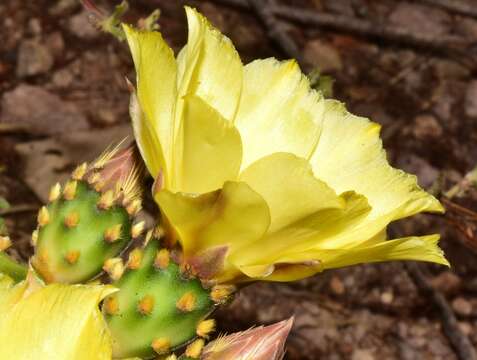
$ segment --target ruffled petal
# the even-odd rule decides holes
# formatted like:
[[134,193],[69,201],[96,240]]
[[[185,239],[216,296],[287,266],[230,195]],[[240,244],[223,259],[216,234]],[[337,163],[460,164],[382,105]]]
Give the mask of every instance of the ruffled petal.
[[275,281],[293,281],[308,277],[325,270],[335,268],[339,268],[364,263],[368,263],[399,260],[410,260],[431,262],[449,266],[442,251],[438,246],[439,235],[431,235],[419,237],[409,237],[390,240],[377,241],[378,237],[382,238],[382,234],[376,237],[374,242],[369,242],[365,245],[361,244],[355,248],[315,248],[302,252],[286,254],[276,260],[272,266],[268,265],[240,266],[240,270],[254,280]]
[[274,59],[266,59],[264,60],[257,60],[245,66],[242,95],[235,123],[242,137],[244,148],[242,167],[243,170],[256,160],[276,152],[288,152],[307,159],[311,156],[319,138],[324,102],[322,96],[317,92],[310,89],[309,82],[301,72],[295,61],[280,62]]
[[167,181],[171,166],[175,125],[174,120],[174,108],[177,95],[176,83],[177,67],[173,52],[158,32],[142,31],[136,30],[124,24],[123,26],[134,62],[137,76],[137,94],[139,102],[139,108],[134,102],[131,108],[132,118],[136,139],[147,166],[152,176],[156,178],[161,168]]
[[398,260],[411,260],[431,262],[449,266],[449,263],[444,256],[442,250],[438,247],[439,235],[427,235],[429,236],[409,237],[378,242],[367,246],[361,246],[350,249],[315,249],[313,256],[319,259],[324,269],[328,269],[341,267],[363,263],[367,263]]
[[324,209],[341,208],[345,207],[345,201],[323,182],[315,178],[308,162],[304,159],[289,153],[274,153],[251,164],[240,176],[240,180],[246,183],[263,197],[270,209],[271,221],[269,232],[274,232]]
[[240,135],[231,122],[225,121],[222,116],[199,97],[190,96],[185,99],[183,118],[184,130],[182,168],[180,172],[183,176],[177,183],[178,187],[182,192],[193,193],[204,193],[221,188],[226,180],[236,180],[241,163],[242,149]]
[[[21,299],[7,310],[0,319],[0,359],[38,359],[61,360],[65,359],[80,360],[110,360],[112,355],[110,336],[98,307],[98,303],[106,296],[115,291],[114,288],[101,286],[73,286],[54,284],[45,287]],[[11,289],[16,289],[19,285]]]
[[206,18],[195,10],[185,6],[189,32],[187,45],[178,57],[179,76],[179,96],[195,95],[201,98],[228,120],[232,120],[236,112],[241,92],[243,67],[240,58],[231,41],[210,24]]
[[326,110],[324,114],[323,128],[318,145],[311,159],[314,173],[320,179],[324,181],[339,193],[352,190],[365,195],[373,209],[370,215],[369,222],[386,215],[392,220],[403,218],[424,211],[443,211],[442,205],[431,195],[422,190],[417,184],[416,177],[393,168],[388,164],[379,134],[380,126],[364,118],[358,117],[349,113],[342,104],[336,101],[326,100]]
[[[171,190],[185,192],[195,191],[198,187],[202,192],[214,190],[222,186],[224,179],[235,180],[237,172],[236,168],[237,160],[240,164],[241,153],[236,155],[230,165],[226,165],[223,173],[218,178],[213,175],[220,175],[220,167],[229,159],[218,154],[225,149],[228,154],[237,152],[240,139],[232,124],[238,106],[242,84],[242,77],[243,67],[239,56],[230,40],[211,25],[206,18],[190,7],[185,7],[186,11],[189,31],[187,44],[180,52],[177,60],[178,66],[177,82],[178,86],[178,97],[176,105],[176,128],[174,138],[174,154],[173,161],[174,165]],[[213,157],[211,164],[220,166],[212,170],[212,165],[207,169],[213,172],[211,177],[206,171],[187,173],[191,168],[197,168],[198,164],[202,164],[208,160],[198,154],[191,156],[195,159],[200,158],[199,163],[192,163],[190,159],[191,155],[190,138],[199,140],[200,136],[190,133],[199,129],[195,119],[197,115],[191,112],[191,99],[199,99],[203,101],[194,100],[194,105],[202,120],[202,126],[206,121],[212,128],[211,132],[207,129],[201,129],[201,135],[205,136],[201,149]],[[199,114],[211,115],[212,119],[206,119]],[[210,146],[219,144],[225,145],[220,147]],[[212,137],[219,135],[219,140]],[[194,186],[187,186],[195,182]],[[232,175],[229,170],[233,168]]]

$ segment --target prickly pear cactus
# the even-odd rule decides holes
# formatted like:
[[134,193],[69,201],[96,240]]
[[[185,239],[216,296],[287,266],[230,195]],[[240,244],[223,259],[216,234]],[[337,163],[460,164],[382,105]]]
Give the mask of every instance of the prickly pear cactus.
[[134,217],[140,208],[140,192],[138,182],[140,169],[135,161],[134,149],[130,148],[120,152],[116,149],[107,152],[91,165],[83,164],[74,171],[71,178],[62,189],[59,183],[52,187],[49,197],[49,204],[41,208],[38,215],[38,228],[34,232],[32,237],[35,248],[35,254],[31,262],[36,271],[47,282],[79,283],[87,281],[100,274],[105,262],[121,253],[134,237],[139,236],[143,226],[142,222],[133,226]]
[[133,357],[150,358],[158,355],[167,354],[196,338],[187,348],[186,352],[192,358],[198,357],[204,344],[204,339],[214,330],[215,324],[213,319],[204,320],[213,311],[215,304],[211,290],[203,287],[200,281],[184,271],[177,263],[174,255],[169,250],[160,247],[159,240],[153,239],[148,241],[146,246],[137,248],[131,251],[124,273],[113,285],[120,289],[117,293],[110,295],[103,304],[103,312],[110,330],[113,337],[113,351],[116,358]]

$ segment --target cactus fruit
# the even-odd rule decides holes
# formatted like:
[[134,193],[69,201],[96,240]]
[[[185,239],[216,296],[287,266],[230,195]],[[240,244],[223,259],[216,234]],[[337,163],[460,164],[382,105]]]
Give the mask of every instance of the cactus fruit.
[[188,345],[186,352],[190,358],[198,357],[204,344],[204,340],[215,327],[215,323],[213,319],[204,320],[216,306],[210,295],[211,291],[203,287],[201,281],[187,273],[178,264],[175,259],[179,257],[174,251],[161,248],[159,239],[153,238],[144,246],[136,248],[130,252],[124,273],[113,285],[121,290],[106,298],[103,305],[103,312],[113,338],[113,352],[115,357],[135,357],[148,358],[160,355],[165,355],[197,338]]
[[122,252],[134,237],[139,236],[143,225],[133,225],[134,218],[140,207],[140,187],[138,183],[142,169],[135,159],[135,150],[131,147],[121,151],[117,147],[106,152],[90,166],[83,164],[76,168],[71,178],[62,189],[59,183],[53,186],[49,195],[49,204],[41,208],[38,214],[38,227],[31,236],[35,249],[35,254],[31,262],[35,270],[47,282],[77,283],[88,281],[101,273],[104,263]]

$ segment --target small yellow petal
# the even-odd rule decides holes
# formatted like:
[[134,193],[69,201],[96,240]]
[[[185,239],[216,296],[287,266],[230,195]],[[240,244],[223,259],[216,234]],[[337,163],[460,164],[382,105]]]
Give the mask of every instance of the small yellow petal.
[[269,226],[270,218],[268,207],[262,197],[255,192],[245,183],[227,182],[221,190],[208,193],[198,196],[180,193],[174,194],[166,190],[159,192],[155,197],[168,221],[178,234],[186,257],[205,249],[220,245],[229,247],[229,252],[233,253],[236,249],[257,241],[261,238]]

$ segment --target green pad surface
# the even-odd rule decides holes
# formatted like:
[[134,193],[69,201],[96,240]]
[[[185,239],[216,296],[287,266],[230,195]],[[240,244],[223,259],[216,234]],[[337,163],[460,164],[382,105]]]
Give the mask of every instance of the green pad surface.
[[[88,186],[87,182],[79,181],[77,186],[76,195],[73,200],[65,200],[61,198],[48,205],[50,220],[48,224],[40,228],[34,258],[32,262],[38,273],[48,282],[77,283],[88,281],[101,273],[103,264],[106,259],[117,256],[130,242],[131,221],[127,212],[123,207],[114,206],[106,210],[98,209],[97,204],[101,194]],[[109,243],[104,240],[104,232],[109,228],[118,224],[122,224],[120,239],[113,243]],[[79,221],[76,227],[68,228],[64,223],[65,217],[76,211],[79,215]],[[79,257],[76,263],[70,264],[65,259],[66,254],[71,251],[79,251]]]
[[[159,248],[158,240],[151,240],[145,249],[140,268],[133,270],[128,269],[120,280],[113,285],[119,288],[119,292],[110,296],[116,296],[119,310],[116,314],[110,315],[103,311],[113,337],[114,356],[121,358],[138,356],[144,358],[154,357],[155,353],[151,347],[153,340],[159,338],[166,338],[170,341],[171,349],[180,347],[195,337],[196,327],[212,310],[214,305],[209,296],[209,291],[203,288],[200,281],[196,279],[184,279],[181,275],[178,265],[171,260],[168,267],[162,270],[154,267],[154,260]],[[177,302],[186,292],[192,292],[196,300],[194,310],[187,312],[182,312],[175,307]],[[143,315],[138,310],[138,302],[147,295],[152,296],[154,300],[154,306],[151,314]]]

